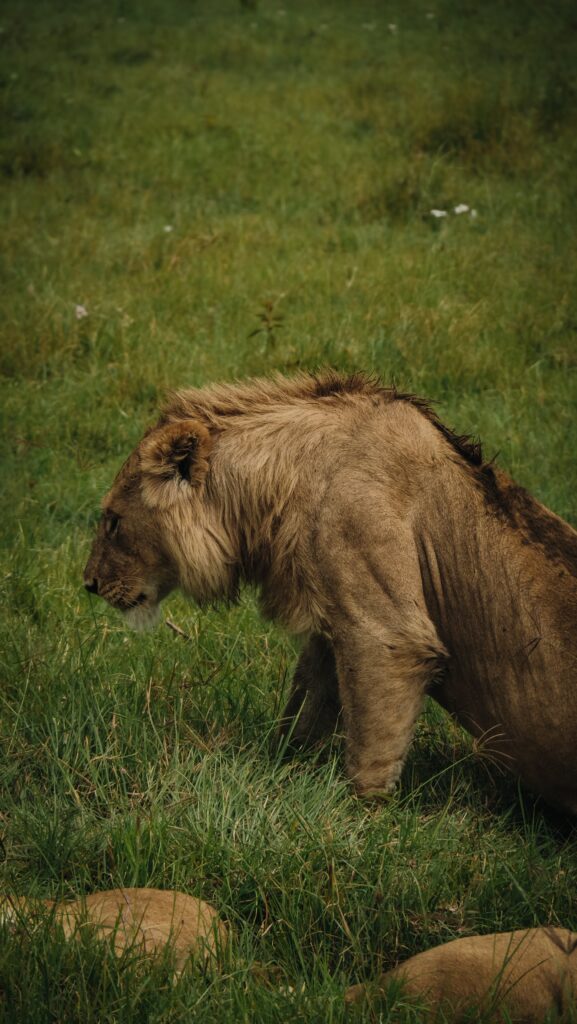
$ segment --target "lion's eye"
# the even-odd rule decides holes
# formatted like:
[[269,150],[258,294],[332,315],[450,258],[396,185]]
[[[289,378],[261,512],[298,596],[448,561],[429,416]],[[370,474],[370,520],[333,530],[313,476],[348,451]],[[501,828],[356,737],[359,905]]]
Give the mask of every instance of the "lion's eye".
[[120,516],[112,514],[106,518],[106,532],[107,536],[112,538],[117,534],[120,521]]

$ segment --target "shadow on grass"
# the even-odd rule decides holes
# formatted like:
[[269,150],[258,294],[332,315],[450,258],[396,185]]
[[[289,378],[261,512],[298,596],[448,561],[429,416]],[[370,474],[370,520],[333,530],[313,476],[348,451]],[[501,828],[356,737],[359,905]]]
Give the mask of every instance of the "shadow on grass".
[[[489,749],[469,735],[446,713],[430,703],[418,726],[416,736],[409,753],[396,799],[399,806],[420,813],[440,813],[448,808],[468,810],[474,816],[494,815],[496,819],[507,822],[512,830],[533,834],[545,832],[557,843],[563,844],[577,840],[577,821],[567,813],[549,805],[525,786],[501,764],[494,759]],[[290,737],[278,738],[276,727],[271,730],[269,745],[269,759],[277,765],[291,763],[296,771],[321,768],[334,760],[336,771],[346,777],[343,733],[337,733],[308,750],[291,747]]]

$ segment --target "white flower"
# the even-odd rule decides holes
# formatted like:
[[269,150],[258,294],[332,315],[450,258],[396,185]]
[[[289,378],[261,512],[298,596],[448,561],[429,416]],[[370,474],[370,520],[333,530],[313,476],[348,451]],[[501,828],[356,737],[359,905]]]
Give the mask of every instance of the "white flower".
[[477,218],[477,210],[473,208],[473,209],[470,210],[470,217],[473,219]]
[[443,218],[448,216],[446,215],[448,215],[446,210],[435,209],[431,209],[430,212],[431,215],[436,218]]
[[454,213],[458,215],[464,213],[468,212],[470,208],[467,204],[461,203],[454,207]]
[[396,34],[398,29],[398,27],[396,23],[388,23],[388,28],[391,33],[392,34]]
[[163,229],[165,233],[169,233],[173,231],[174,230],[173,225],[169,224],[166,224]]
[[75,304],[75,315],[77,320],[81,320],[88,316],[89,314],[85,306],[80,304]]

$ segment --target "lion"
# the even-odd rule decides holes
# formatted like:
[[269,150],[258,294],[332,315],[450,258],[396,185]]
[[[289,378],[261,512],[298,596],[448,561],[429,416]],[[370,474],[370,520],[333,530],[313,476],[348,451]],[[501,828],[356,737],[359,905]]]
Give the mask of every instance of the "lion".
[[48,918],[61,927],[66,938],[77,938],[87,929],[99,939],[110,940],[115,953],[120,956],[126,948],[148,956],[159,956],[168,945],[173,954],[175,971],[180,973],[192,957],[203,962],[215,959],[224,949],[228,940],[228,931],[213,907],[198,898],[176,891],[151,888],[120,888],[95,893],[70,901],[57,901],[4,896],[0,898],[0,917],[3,921],[17,923],[32,918]]
[[281,728],[288,744],[316,744],[342,721],[347,771],[359,795],[376,798],[391,792],[399,780],[419,712],[427,692],[477,737],[491,737],[491,752],[545,799],[575,814],[577,804],[577,533],[482,456],[480,445],[449,430],[425,401],[359,374],[345,376],[329,371],[173,392],[157,424],[148,431],[122,467],[103,502],[101,520],[84,575],[85,587],[125,613],[129,625],[143,629],[156,623],[160,603],[176,586],[200,604],[236,597],[243,582],[257,587],[262,611],[301,639],[302,646]]
[[420,1020],[478,1020],[470,1015],[472,1009],[479,1011],[485,1021],[506,1021],[518,1024],[540,1024],[546,1019],[577,1020],[577,936],[562,928],[543,927],[509,932],[460,938],[418,954],[384,974],[376,982],[349,988],[345,994],[345,1001],[350,1004],[366,1000],[377,1005],[391,985],[401,986],[404,993],[421,1004]]

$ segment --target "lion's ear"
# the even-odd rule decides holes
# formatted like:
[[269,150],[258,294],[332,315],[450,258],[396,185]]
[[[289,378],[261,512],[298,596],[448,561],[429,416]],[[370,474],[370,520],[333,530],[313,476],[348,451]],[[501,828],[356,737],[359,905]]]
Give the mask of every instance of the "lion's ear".
[[200,421],[188,419],[165,424],[151,431],[140,444],[140,466],[142,474],[142,493],[145,501],[151,508],[172,504],[192,488],[199,488],[204,481],[208,467],[208,458],[211,447],[211,438],[208,430]]

